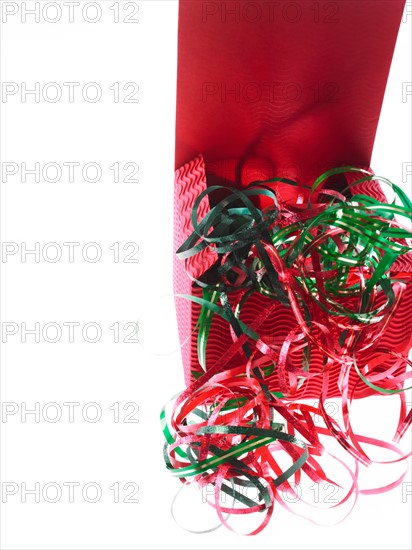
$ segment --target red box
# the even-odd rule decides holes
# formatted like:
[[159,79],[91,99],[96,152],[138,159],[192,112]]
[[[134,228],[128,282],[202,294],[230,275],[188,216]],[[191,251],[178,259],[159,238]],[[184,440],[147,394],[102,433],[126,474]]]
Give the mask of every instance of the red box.
[[[190,218],[194,200],[205,187],[218,184],[240,189],[252,181],[278,177],[287,177],[309,185],[323,172],[330,168],[341,166],[369,167],[375,135],[391,61],[405,0],[345,0],[309,2],[228,1],[224,2],[179,0],[178,76],[177,87],[174,245],[175,251],[193,230]],[[197,357],[197,337],[194,331],[201,307],[189,300],[177,299],[176,306],[186,385],[203,372]],[[411,345],[412,284],[408,285],[400,305],[391,321],[380,345],[401,353],[407,353]],[[208,341],[207,364],[212,365],[232,343],[229,324],[214,315]],[[190,281],[183,263],[174,257],[174,293],[201,296],[201,289]],[[282,334],[296,322],[291,311],[285,307],[280,314],[268,319],[259,331],[262,335],[278,331]],[[197,277],[215,262],[213,253],[205,251],[189,263],[189,270]],[[251,322],[269,299],[256,293],[243,312],[245,322]],[[385,202],[385,196],[378,182],[368,182],[351,189]],[[305,384],[294,397],[318,398],[320,391],[320,377]],[[412,272],[411,254],[398,259],[390,272]],[[328,398],[340,394],[337,384],[340,368],[338,364],[332,368]],[[345,186],[357,176],[351,175],[347,182],[344,176],[330,180],[330,184],[335,190]],[[358,383],[354,397],[364,397],[372,392],[368,386]],[[321,356],[320,351],[312,357],[311,370],[321,369]],[[239,352],[226,366],[234,366],[245,360]],[[352,371],[349,384],[351,390],[360,378]],[[202,216],[207,212],[207,204],[203,204]]]

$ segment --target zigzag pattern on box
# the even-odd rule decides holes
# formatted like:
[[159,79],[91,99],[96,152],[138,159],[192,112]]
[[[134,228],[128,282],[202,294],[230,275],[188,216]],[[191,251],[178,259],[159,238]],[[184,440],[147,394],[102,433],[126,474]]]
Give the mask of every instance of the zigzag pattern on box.
[[[174,272],[174,293],[179,294],[192,294],[192,283],[186,271],[184,263],[177,259],[175,252],[193,231],[191,214],[194,203],[199,194],[206,189],[206,177],[204,161],[201,154],[175,171],[174,192],[174,256],[173,260]],[[196,349],[195,337],[190,336],[194,329],[192,311],[192,303],[186,299],[175,299],[179,338],[181,346],[185,377],[185,383],[189,384],[191,379],[190,368],[193,353],[192,348]],[[194,277],[199,277],[207,268],[215,262],[215,255],[206,249],[199,257],[190,258],[187,264],[188,271]],[[201,203],[198,216],[203,217],[207,214],[209,206],[206,200]]]
[[[378,181],[366,181],[352,186],[350,189],[352,195],[361,194],[369,196],[381,202],[386,203],[387,201],[385,194],[382,189]],[[359,179],[359,173],[354,172],[345,173],[345,178],[348,184],[352,184]],[[373,170],[369,167],[360,167],[360,168],[368,171],[374,174]]]
[[[202,155],[200,155],[177,170],[175,183],[176,187],[178,201],[180,202],[180,216],[181,238],[180,245],[193,231],[191,216],[194,203],[196,199],[199,195],[207,186],[204,160]],[[187,264],[187,270],[193,278],[198,278],[210,267],[214,264],[217,258],[216,254],[207,248],[193,257],[188,259]],[[208,213],[209,209],[208,198],[199,203],[198,216],[199,220],[203,218]]]

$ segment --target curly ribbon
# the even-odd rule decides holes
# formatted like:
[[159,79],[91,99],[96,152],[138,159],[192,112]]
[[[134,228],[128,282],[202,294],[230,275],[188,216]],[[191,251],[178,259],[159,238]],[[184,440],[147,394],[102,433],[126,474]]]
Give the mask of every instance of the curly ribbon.
[[[359,377],[356,385],[364,384],[379,395],[399,394],[401,404],[399,420],[394,439],[398,443],[412,422],[412,411],[406,411],[405,382],[412,377],[412,363],[406,356],[381,344],[383,336],[411,280],[410,273],[391,274],[391,268],[397,259],[411,250],[412,202],[398,186],[365,170],[352,167],[341,167],[324,172],[309,189],[283,177],[257,182],[242,190],[217,186],[208,187],[196,199],[192,213],[193,232],[177,251],[177,256],[186,262],[206,249],[215,255],[215,264],[192,282],[203,289],[203,297],[183,295],[201,306],[198,322],[198,359],[205,373],[175,399],[170,416],[164,408],[161,416],[166,441],[164,455],[167,468],[184,483],[194,480],[202,487],[214,486],[214,500],[208,503],[215,508],[221,523],[229,528],[228,516],[264,512],[260,525],[249,534],[257,534],[268,524],[276,502],[290,509],[281,494],[286,490],[294,494],[303,474],[315,483],[328,483],[342,488],[327,476],[318,459],[328,453],[321,438],[332,437],[356,461],[355,473],[340,458],[330,455],[348,470],[352,483],[339,505],[353,497],[349,513],[355,504],[358,493],[371,494],[391,489],[400,484],[406,472],[389,485],[374,489],[358,489],[358,464],[369,465],[373,462],[364,449],[365,443],[395,452],[397,458],[386,463],[398,462],[409,456],[390,443],[357,434],[352,428],[349,412],[355,389],[349,390],[349,375],[354,370]],[[217,314],[230,325],[232,344],[214,365],[207,365],[207,352],[211,323]],[[263,334],[261,330],[270,315],[286,305],[293,313],[297,325],[286,334]],[[330,369],[337,364],[340,368],[339,385],[342,409],[342,424],[328,414],[326,404]],[[351,187],[370,180],[390,186],[397,199],[390,205],[363,194],[351,194]],[[322,378],[322,388],[317,407],[296,401],[295,395],[313,376]],[[255,292],[270,298],[269,304],[257,313],[253,323],[246,325],[241,318],[242,309]],[[328,178],[349,172],[359,173],[361,177],[341,190],[324,188]],[[299,197],[295,204],[282,200],[282,186],[298,186]],[[323,370],[311,371],[311,356],[317,352],[323,355]],[[208,198],[211,208],[200,220],[198,215],[202,202]],[[222,505],[223,493],[233,498],[233,506]],[[313,420],[316,414],[323,419],[325,427],[318,427]],[[233,357],[243,357],[235,368],[228,366]],[[255,499],[245,495],[245,488],[254,491]],[[290,465],[285,470],[280,467],[286,457]],[[220,200],[213,202],[216,193]]]

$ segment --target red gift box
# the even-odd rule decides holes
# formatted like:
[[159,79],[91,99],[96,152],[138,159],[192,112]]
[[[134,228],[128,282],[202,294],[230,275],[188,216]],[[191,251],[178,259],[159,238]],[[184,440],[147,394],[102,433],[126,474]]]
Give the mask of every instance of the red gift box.
[[[177,87],[174,245],[175,251],[193,231],[191,217],[194,200],[207,186],[218,185],[241,188],[254,181],[278,177],[287,177],[310,186],[319,174],[330,168],[349,165],[368,169],[388,74],[405,0],[348,0],[308,2],[228,1],[224,2],[179,0],[178,74]],[[196,327],[201,307],[189,300],[177,299],[176,307],[186,385],[204,372],[198,361]],[[380,347],[407,354],[411,344],[412,285],[408,284],[407,290],[380,343]],[[200,297],[202,289],[192,282],[185,269],[196,279],[214,263],[216,257],[208,248],[190,260],[186,266],[174,256],[174,289],[176,294],[189,294]],[[214,315],[209,333],[206,365],[213,365],[233,343],[228,323]],[[262,337],[277,334],[284,337],[297,322],[290,308],[282,306],[258,328]],[[242,311],[241,320],[250,325],[270,299],[255,292]],[[368,195],[384,202],[385,196],[378,182],[368,182],[351,187],[351,192]],[[309,379],[295,395],[293,399],[319,397],[321,377]],[[354,389],[354,397],[363,397],[374,392],[367,386],[359,383],[359,376],[352,370],[349,381],[349,390]],[[412,272],[412,255],[402,256],[392,267],[391,273]],[[333,178],[327,183],[331,188],[341,189],[358,178],[354,173]],[[340,365],[331,368],[328,398],[339,395],[338,380]],[[323,355],[318,350],[311,358],[311,372],[321,372]],[[299,191],[284,185],[280,190],[285,200],[293,201]],[[224,368],[234,367],[244,362],[244,356],[238,351]],[[198,215],[203,216],[209,209],[204,200]],[[271,383],[271,390],[277,390],[276,373]]]

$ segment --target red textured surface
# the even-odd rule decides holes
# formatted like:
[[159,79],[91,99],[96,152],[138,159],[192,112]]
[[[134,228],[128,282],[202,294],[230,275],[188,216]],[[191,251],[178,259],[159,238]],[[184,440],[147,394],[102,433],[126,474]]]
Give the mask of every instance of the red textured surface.
[[[203,157],[198,156],[175,171],[174,196],[174,250],[176,250],[180,245],[193,231],[191,216],[193,204],[196,198],[206,187],[206,178]],[[187,266],[174,255],[174,285],[175,293],[182,294],[192,294],[192,283],[187,274],[186,270],[194,277],[199,277],[216,259],[205,250],[198,256],[190,259]],[[182,357],[185,367],[185,381],[188,385],[190,379],[191,349],[193,345],[192,340],[187,341],[194,328],[192,316],[192,307],[189,299],[177,298],[175,302],[180,343],[188,342],[182,348]],[[204,217],[208,210],[208,203],[204,200],[199,209],[199,218]]]
[[[294,172],[307,182],[322,172],[324,167],[344,165],[369,166],[381,105],[405,0],[327,0],[292,2],[287,0],[243,2],[239,1],[207,1],[179,0],[179,15],[176,136],[176,169],[202,152],[205,160],[209,186],[221,178],[233,183],[238,180],[244,162],[254,157],[264,160],[272,173],[277,176]],[[254,22],[252,8],[245,12],[245,4],[256,6]],[[291,3],[297,6],[295,22]]]
[[[292,22],[291,2],[277,1],[278,13],[265,11],[270,3],[262,1],[252,3],[261,8],[261,18],[252,23],[252,14],[242,12],[242,2],[203,2],[180,0],[176,137],[175,220],[174,232],[175,251],[191,231],[190,215],[194,200],[206,185],[222,184],[241,187],[254,180],[278,176],[291,177],[306,184],[312,183],[316,176],[328,168],[342,165],[369,166],[382,100],[405,0],[347,0],[292,3],[300,7],[300,17]],[[391,321],[382,345],[398,351],[406,351],[411,344],[412,308],[412,289],[410,285],[397,312]],[[210,366],[226,351],[231,342],[228,325],[215,315],[208,340],[207,362]],[[179,298],[176,305],[180,339],[182,344],[195,326],[201,307]],[[192,381],[192,373],[202,373],[197,357],[195,333],[182,348],[186,385]],[[262,334],[283,334],[295,324],[290,310],[284,308],[261,328]],[[175,259],[174,270],[175,293],[192,293],[200,296],[200,289],[193,286],[186,274],[183,262]],[[256,294],[249,302],[242,313],[245,322],[250,322],[268,300]],[[352,192],[368,194],[383,201],[384,195],[379,185],[373,182],[359,186]],[[200,262],[188,266],[193,275],[210,266],[213,258],[206,254]],[[412,271],[411,254],[398,260],[392,271]],[[305,386],[304,397],[318,397],[320,384],[315,379]],[[329,398],[339,393],[336,384],[339,367],[332,371]],[[321,368],[321,357],[315,354],[310,365],[314,371]],[[370,391],[360,383],[356,397],[363,397]],[[285,95],[285,89],[290,95],[294,89],[300,92],[293,101]],[[260,99],[252,101],[252,90],[261,91]],[[238,354],[229,365],[237,364],[245,359]],[[351,376],[351,388],[359,378]],[[317,21],[313,5],[318,5]],[[201,215],[207,213],[205,203]]]

